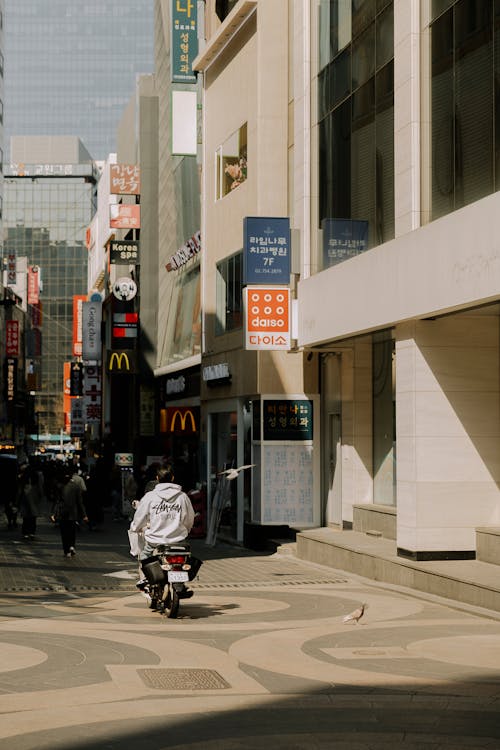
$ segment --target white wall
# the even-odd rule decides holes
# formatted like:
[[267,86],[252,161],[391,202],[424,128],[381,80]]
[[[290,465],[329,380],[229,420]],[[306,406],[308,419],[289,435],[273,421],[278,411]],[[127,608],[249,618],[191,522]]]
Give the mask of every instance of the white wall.
[[495,301],[500,298],[500,193],[496,193],[412,232],[304,280],[299,283],[299,346],[310,346],[378,329],[387,328],[406,320],[429,317]]
[[397,518],[397,546],[410,551],[462,551],[475,549],[475,527],[500,524],[500,476],[499,317],[478,312],[447,317],[433,321],[421,321],[398,326],[396,330]]

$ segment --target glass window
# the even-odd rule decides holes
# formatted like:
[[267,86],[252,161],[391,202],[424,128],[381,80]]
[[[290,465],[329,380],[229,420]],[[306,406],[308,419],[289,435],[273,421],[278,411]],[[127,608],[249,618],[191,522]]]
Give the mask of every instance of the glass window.
[[377,70],[388,62],[393,58],[394,23],[393,18],[393,7],[392,3],[385,11],[378,16],[376,27],[376,66]]
[[216,13],[220,20],[220,21],[224,21],[227,16],[231,12],[233,8],[236,4],[237,0],[216,0]]
[[216,331],[216,335],[220,335],[229,331],[241,328],[243,323],[242,316],[242,252],[232,256],[217,264],[216,292],[217,302]]
[[352,29],[353,37],[363,31],[368,25],[372,24],[375,18],[376,5],[375,0],[352,0]]
[[375,25],[373,24],[352,44],[352,88],[355,89],[362,85],[374,75],[375,71]]
[[319,65],[320,69],[327,65],[337,54],[340,51],[350,44],[352,38],[351,17],[351,0],[321,0],[319,10]]
[[216,156],[216,178],[217,182],[216,191],[216,199],[220,199],[241,185],[247,178],[247,126],[246,123],[234,133],[217,149]]
[[497,54],[500,30],[497,23],[493,24],[493,9],[498,10],[498,0],[454,0],[431,26],[432,120],[432,218],[437,218],[493,192],[499,184],[497,153],[499,149],[498,137],[499,129],[494,119],[499,107],[500,89],[495,80],[495,73],[498,68]]
[[[332,265],[394,237],[394,55],[393,0],[354,0],[343,4],[344,12],[353,13],[348,35],[353,39],[319,72],[319,224],[323,231],[319,267]],[[340,5],[332,1],[329,6],[330,13],[339,11]],[[330,24],[330,33],[335,34],[335,24]],[[333,42],[331,50],[338,49]]]

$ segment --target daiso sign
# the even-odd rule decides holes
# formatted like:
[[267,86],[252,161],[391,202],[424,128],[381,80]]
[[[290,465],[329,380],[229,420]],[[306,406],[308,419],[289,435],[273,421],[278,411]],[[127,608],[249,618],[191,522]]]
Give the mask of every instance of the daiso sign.
[[246,349],[288,350],[290,346],[290,290],[285,287],[277,287],[249,286],[244,289],[245,315],[246,330],[245,334]]

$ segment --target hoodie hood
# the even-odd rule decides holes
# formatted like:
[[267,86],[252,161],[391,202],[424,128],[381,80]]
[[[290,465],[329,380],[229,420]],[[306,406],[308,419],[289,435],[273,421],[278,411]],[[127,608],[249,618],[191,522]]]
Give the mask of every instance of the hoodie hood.
[[177,497],[182,490],[181,486],[177,484],[171,483],[163,483],[161,484],[157,484],[152,491],[155,495],[163,500],[170,501]]
[[194,511],[189,498],[182,490],[181,485],[170,483],[156,484],[154,489],[145,494],[137,507],[130,527],[132,531],[139,531],[144,530],[144,537],[147,543],[153,546],[160,544],[172,543],[184,540],[188,535],[194,523]]

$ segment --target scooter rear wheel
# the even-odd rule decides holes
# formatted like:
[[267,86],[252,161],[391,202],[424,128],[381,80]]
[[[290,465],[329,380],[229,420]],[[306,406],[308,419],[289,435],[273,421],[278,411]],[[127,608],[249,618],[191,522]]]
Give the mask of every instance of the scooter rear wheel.
[[179,597],[177,592],[173,586],[169,586],[167,596],[164,602],[164,609],[165,613],[168,618],[173,618],[177,617],[180,602]]

